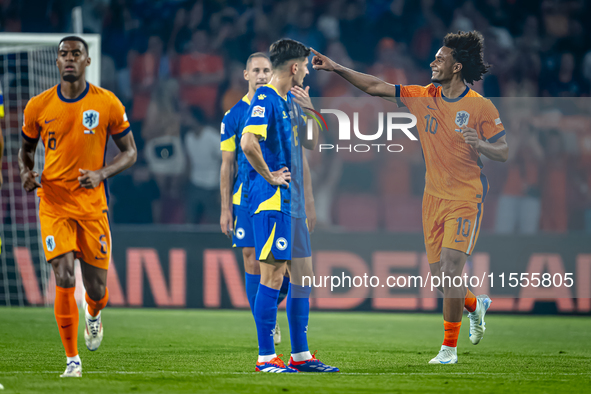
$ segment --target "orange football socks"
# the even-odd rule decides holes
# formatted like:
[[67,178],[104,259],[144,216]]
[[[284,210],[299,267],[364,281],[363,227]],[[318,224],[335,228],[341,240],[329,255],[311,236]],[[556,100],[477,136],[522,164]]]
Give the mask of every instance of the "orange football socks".
[[443,345],[450,347],[457,347],[457,342],[460,332],[461,322],[450,322],[444,321],[444,338]]
[[466,309],[470,312],[474,312],[476,308],[477,304],[477,300],[475,295],[469,290],[467,290],[467,293],[465,299],[465,303],[464,305]]
[[60,335],[67,357],[74,357],[78,355],[77,344],[77,340],[79,321],[78,307],[74,295],[75,287],[69,288],[63,288],[56,285],[56,295],[54,305],[54,312]]
[[90,298],[86,292],[86,294],[85,298],[88,305],[88,311],[91,316],[96,317],[102,309],[104,309],[107,304],[109,296],[108,288],[105,288],[105,293],[104,297],[100,300],[99,301],[95,301]]

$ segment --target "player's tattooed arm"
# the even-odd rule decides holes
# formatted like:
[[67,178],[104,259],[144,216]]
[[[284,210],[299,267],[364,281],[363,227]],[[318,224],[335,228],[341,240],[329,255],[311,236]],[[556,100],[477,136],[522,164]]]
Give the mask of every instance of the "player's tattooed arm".
[[231,195],[232,191],[231,187],[233,183],[236,163],[236,156],[234,151],[222,151],[222,161],[220,175],[221,210],[220,224],[222,232],[229,237],[233,230],[233,224],[232,201]]
[[311,234],[313,232],[316,224],[317,216],[316,218],[315,204],[312,185],[311,175],[308,162],[305,153],[303,155],[303,171],[305,206],[305,210],[307,219],[308,229]]
[[248,132],[243,134],[241,141],[241,147],[248,161],[259,174],[272,185],[281,185],[289,187],[289,183],[291,180],[291,175],[286,166],[277,171],[271,172],[264,160],[257,135]]
[[[313,110],[314,108],[309,95],[309,85],[304,89],[299,86],[294,86],[291,91],[295,98],[294,100],[300,105],[305,112],[309,113],[311,108]],[[313,134],[312,135],[312,139],[308,139],[307,128],[305,133],[300,133],[300,139],[302,146],[309,150],[314,150],[317,144],[318,140],[319,129],[317,124],[313,122],[312,127]]]
[[345,67],[335,62],[329,58],[310,48],[315,55],[312,61],[312,67],[316,70],[332,71],[344,78],[359,89],[373,96],[381,97],[390,101],[397,102],[396,97],[396,86],[371,75],[358,72]]
[[507,161],[509,150],[506,140],[506,136],[503,136],[493,143],[486,141],[480,139],[476,130],[465,126],[462,128],[462,132],[465,142],[473,147],[478,152],[484,155],[488,158],[495,161],[503,162]]
[[18,154],[18,165],[19,163],[21,182],[23,187],[28,193],[41,186],[41,184],[35,179],[40,175],[35,171],[33,170],[35,163],[34,158],[37,144],[37,140],[28,140],[23,137],[21,148]]
[[136,162],[137,158],[137,149],[133,135],[131,132],[120,138],[114,138],[114,141],[121,152],[115,157],[111,163],[100,169],[95,171],[92,171],[84,169],[79,169],[80,175],[78,179],[81,187],[88,189],[96,188],[102,181],[119,173],[128,168]]

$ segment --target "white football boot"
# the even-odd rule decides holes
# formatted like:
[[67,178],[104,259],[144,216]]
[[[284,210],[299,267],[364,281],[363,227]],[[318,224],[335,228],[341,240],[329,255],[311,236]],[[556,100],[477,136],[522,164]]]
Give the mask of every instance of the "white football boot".
[[437,356],[429,361],[429,364],[455,364],[458,362],[457,351],[457,347],[450,347],[442,345],[440,350]]
[[475,311],[468,314],[470,320],[470,324],[469,337],[471,342],[475,345],[479,343],[483,337],[484,333],[486,329],[484,319],[486,313],[492,302],[488,295],[478,295],[477,298],[477,305]]
[[281,342],[281,333],[280,328],[277,322],[276,323],[276,324],[273,336],[274,342],[275,345],[279,345]]
[[61,377],[81,377],[82,375],[82,369],[81,364],[80,362],[70,361],[67,365],[67,367],[64,373],[59,376]]
[[85,340],[88,350],[93,351],[97,350],[99,347],[103,338],[103,326],[101,320],[101,312],[95,317],[91,316],[88,310],[88,304],[84,300],[83,307],[85,314],[85,321],[86,325],[84,333]]

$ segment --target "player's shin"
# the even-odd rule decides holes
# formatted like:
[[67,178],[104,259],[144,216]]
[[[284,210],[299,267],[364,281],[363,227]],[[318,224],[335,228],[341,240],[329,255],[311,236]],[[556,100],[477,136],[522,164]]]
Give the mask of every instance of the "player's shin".
[[444,321],[444,338],[443,345],[450,347],[457,347],[457,342],[459,335],[461,324],[461,322],[452,322]]
[[106,307],[109,297],[108,288],[105,287],[105,294],[101,300],[95,301],[89,297],[88,293],[85,294],[85,298],[88,305],[87,310],[91,317],[96,317],[100,312],[100,311]]
[[261,284],[259,286],[254,305],[254,316],[256,324],[259,348],[259,362],[266,361],[270,361],[275,355],[275,351],[273,337],[277,316],[277,301],[279,294],[279,290],[274,289]]
[[75,287],[69,288],[63,288],[56,285],[56,295],[54,305],[54,312],[60,336],[69,361],[71,358],[78,357],[77,341],[79,322],[78,308],[75,297],[74,298]]
[[289,289],[290,282],[290,278],[288,276],[284,276],[277,303],[278,305],[287,297]]
[[309,317],[311,286],[301,286],[290,283],[287,299],[287,313],[289,325],[293,360],[298,362],[308,360],[313,357],[309,351],[307,339],[307,333]]
[[245,286],[247,298],[250,306],[251,311],[254,316],[255,304],[256,296],[259,288],[260,280],[261,275],[256,275],[245,272]]
[[476,308],[477,304],[477,299],[475,295],[468,289],[465,296],[464,305],[465,309],[469,312],[474,312]]

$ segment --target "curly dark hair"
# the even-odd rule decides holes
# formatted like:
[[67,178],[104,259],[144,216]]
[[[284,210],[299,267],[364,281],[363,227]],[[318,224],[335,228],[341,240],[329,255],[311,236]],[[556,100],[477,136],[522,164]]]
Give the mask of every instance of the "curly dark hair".
[[481,80],[483,75],[489,71],[490,65],[484,62],[484,37],[480,32],[476,31],[468,32],[459,31],[456,33],[448,33],[443,40],[443,46],[447,47],[451,49],[453,58],[458,62],[462,64],[461,76],[468,83],[472,84],[476,81]]
[[284,39],[281,39],[273,43],[270,47],[270,59],[272,64],[272,68],[275,69],[281,66],[290,60],[297,59],[302,59],[308,57],[310,53],[310,49],[300,42],[288,38]]

